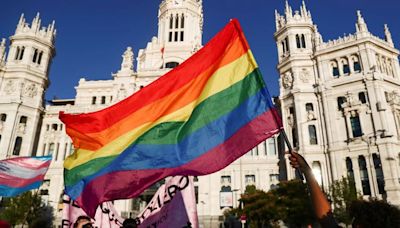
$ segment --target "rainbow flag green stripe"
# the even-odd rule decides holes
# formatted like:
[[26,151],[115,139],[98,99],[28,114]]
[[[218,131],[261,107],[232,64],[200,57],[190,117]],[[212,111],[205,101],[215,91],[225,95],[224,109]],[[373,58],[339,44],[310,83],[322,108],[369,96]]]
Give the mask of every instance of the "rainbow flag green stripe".
[[90,215],[94,215],[97,205],[104,201],[135,197],[155,182],[169,175],[205,175],[222,169],[262,141],[280,131],[282,126],[274,108],[262,77],[237,20],[233,20],[202,49],[182,64],[158,80],[121,102],[98,112],[75,115],[60,113],[60,118],[66,125],[66,130],[72,139],[76,148],[75,153],[66,159],[64,174],[66,192]]

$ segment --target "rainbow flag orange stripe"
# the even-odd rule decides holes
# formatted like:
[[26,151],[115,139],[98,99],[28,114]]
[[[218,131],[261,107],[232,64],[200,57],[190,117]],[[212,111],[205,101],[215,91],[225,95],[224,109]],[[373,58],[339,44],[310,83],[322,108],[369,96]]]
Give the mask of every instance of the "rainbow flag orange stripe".
[[282,126],[257,65],[237,20],[233,20],[203,48],[186,61],[148,86],[124,100],[112,106],[94,113],[76,115],[60,113],[60,118],[66,125],[67,134],[72,138],[76,150],[64,163],[64,176],[66,191],[88,214],[93,215],[98,204],[104,201],[134,197],[159,180],[170,175],[203,175],[215,172],[225,167],[265,139],[280,131]]

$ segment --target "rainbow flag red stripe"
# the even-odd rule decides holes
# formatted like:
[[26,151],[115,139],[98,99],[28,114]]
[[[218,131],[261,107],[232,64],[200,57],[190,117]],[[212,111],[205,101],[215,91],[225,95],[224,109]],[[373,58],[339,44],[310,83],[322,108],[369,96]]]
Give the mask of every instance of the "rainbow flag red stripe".
[[67,134],[72,138],[76,150],[64,163],[66,192],[90,215],[94,214],[98,204],[104,201],[134,197],[159,180],[170,175],[206,175],[217,171],[225,167],[262,141],[280,131],[281,124],[257,65],[237,20],[233,20],[203,48],[186,61],[148,86],[124,100],[112,106],[98,112],[76,115],[60,113],[60,118],[66,125]]

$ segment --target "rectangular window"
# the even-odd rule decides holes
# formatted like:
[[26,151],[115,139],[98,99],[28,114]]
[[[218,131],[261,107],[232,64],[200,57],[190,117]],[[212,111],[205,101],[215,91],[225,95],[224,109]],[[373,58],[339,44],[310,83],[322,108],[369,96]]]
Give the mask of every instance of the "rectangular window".
[[107,97],[103,96],[101,98],[101,104],[105,104],[106,102],[106,98]]
[[181,31],[180,34],[180,41],[184,41],[184,31]]
[[249,185],[255,185],[255,175],[245,175],[245,182],[246,186]]
[[333,67],[332,70],[332,75],[335,77],[339,77],[340,73],[339,72],[339,68],[337,67]]
[[353,137],[360,137],[362,136],[362,132],[359,116],[353,116],[355,117],[350,117],[350,120],[352,129]]
[[276,156],[276,151],[275,138],[271,138],[269,139],[268,140],[268,154],[271,156]]
[[178,40],[178,33],[176,30],[174,33],[174,41],[177,42]]
[[221,176],[221,185],[225,186],[229,186],[231,183],[231,176],[227,175],[223,176]]
[[93,98],[92,96],[92,104],[96,104],[96,99],[98,99],[94,96]]
[[15,141],[13,153],[13,155],[20,155],[20,153],[22,145],[22,137],[17,137]]
[[317,137],[316,129],[315,125],[309,125],[308,128],[309,132],[309,136],[310,144],[312,145],[316,145],[318,144]]
[[348,64],[344,64],[346,65],[343,65],[343,73],[347,75],[348,74],[350,74],[350,68]]
[[4,113],[2,114],[1,115],[1,121],[4,122],[6,121],[7,117],[8,116]]
[[171,42],[172,42],[172,32],[169,32],[169,36],[168,41]]
[[353,64],[354,70],[356,72],[361,72],[361,67],[360,62],[354,62],[354,66]]

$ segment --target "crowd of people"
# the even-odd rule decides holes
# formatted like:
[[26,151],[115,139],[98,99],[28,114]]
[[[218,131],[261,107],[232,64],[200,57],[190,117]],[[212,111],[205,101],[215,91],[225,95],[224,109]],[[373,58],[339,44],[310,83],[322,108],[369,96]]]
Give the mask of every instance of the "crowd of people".
[[[76,228],[93,228],[93,223],[90,217],[86,216],[79,216],[75,222],[73,227]],[[122,228],[137,228],[137,225],[135,220],[130,218],[126,219],[125,219],[123,223]]]

